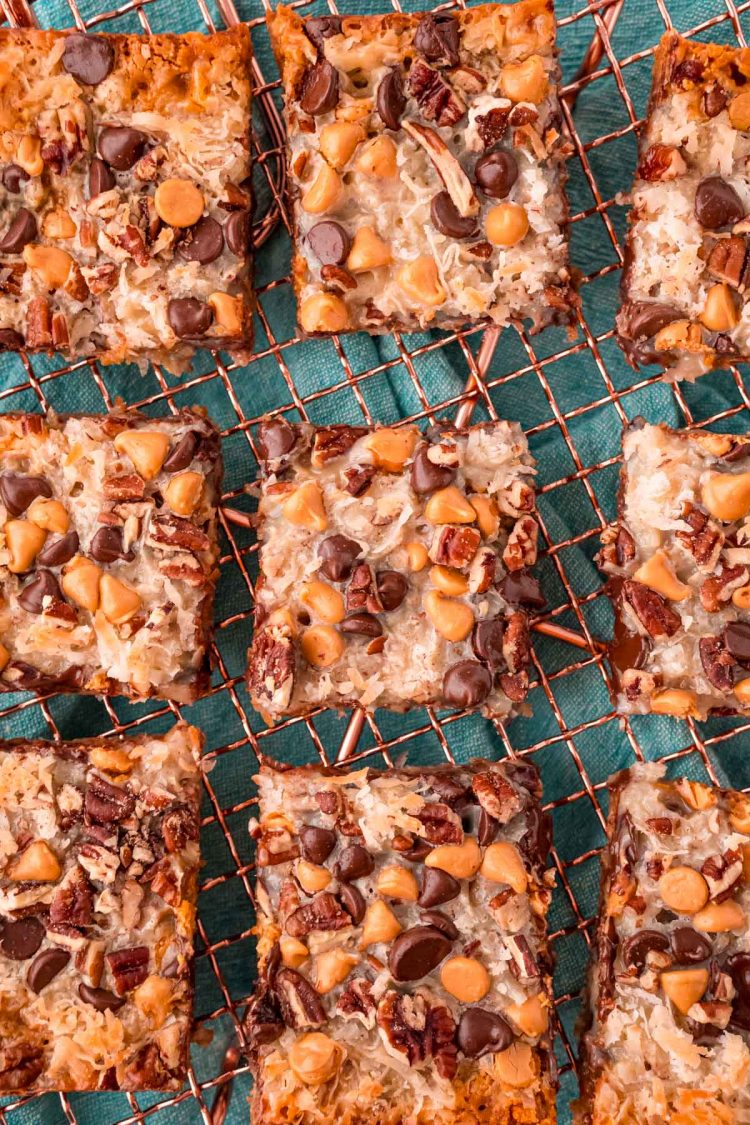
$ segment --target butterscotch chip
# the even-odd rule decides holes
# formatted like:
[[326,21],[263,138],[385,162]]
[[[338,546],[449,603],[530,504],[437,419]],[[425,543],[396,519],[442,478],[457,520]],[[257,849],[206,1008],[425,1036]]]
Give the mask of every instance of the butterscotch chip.
[[48,1091],[95,1090],[115,1082],[120,1090],[180,1090],[186,1078],[192,1029],[193,990],[192,964],[199,853],[201,733],[181,721],[165,735],[88,739],[67,743],[28,741],[0,742],[0,812],[4,826],[3,892],[0,907],[0,1010],[3,1014],[3,1042],[9,1058],[24,1059],[24,1066],[2,1067],[0,1089],[3,1095]]

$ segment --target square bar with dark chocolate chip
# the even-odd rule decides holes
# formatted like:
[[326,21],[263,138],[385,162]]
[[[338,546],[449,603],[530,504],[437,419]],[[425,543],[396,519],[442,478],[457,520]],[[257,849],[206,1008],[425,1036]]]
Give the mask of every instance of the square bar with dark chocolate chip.
[[657,362],[667,369],[670,379],[693,379],[709,370],[750,359],[750,324],[748,242],[750,231],[750,91],[750,55],[747,49],[687,40],[671,30],[664,35],[655,53],[653,83],[646,125],[641,136],[622,286],[623,304],[617,319],[619,342],[632,365]]
[[740,792],[715,788],[683,778],[668,781],[663,763],[640,764],[610,779],[608,843],[604,853],[600,911],[588,992],[588,1026],[582,1042],[581,1097],[574,1120],[580,1125],[701,1125],[737,1125],[750,1120],[750,894],[750,799]]
[[189,703],[207,690],[218,552],[216,518],[222,471],[219,431],[200,409],[185,409],[161,419],[126,410],[103,415],[6,414],[0,416],[0,691],[77,692],[149,696]]
[[0,351],[59,352],[67,359],[96,358],[105,363],[156,362],[177,373],[187,370],[196,347],[222,348],[244,359],[251,346],[250,164],[251,46],[247,25],[212,35],[125,35],[0,28]]
[[541,786],[537,769],[527,762],[475,760],[467,765],[380,770],[274,766],[264,762],[259,777],[259,814],[250,829],[257,842],[257,877],[259,981],[245,1023],[256,1082],[252,1106],[253,1125],[472,1125],[554,1125],[555,1072],[549,1027],[552,999],[546,919],[551,893],[545,866],[550,841],[548,820],[540,808]]
[[529,573],[537,554],[533,460],[520,426],[501,420],[458,430],[452,423],[437,424],[422,434],[415,426],[371,428],[345,425],[315,427],[274,418],[262,424],[259,431],[262,475],[259,526],[261,576],[256,591],[255,633],[249,656],[248,682],[253,704],[270,721],[322,707],[383,707],[398,711],[428,705],[480,710],[490,717],[506,717],[520,710],[528,693],[530,653],[527,611],[545,605],[537,580]]
[[0,1094],[82,1090],[177,1090],[185,1081],[192,1025],[193,943],[199,858],[201,734],[181,722],[164,735],[96,738],[64,743],[20,740],[0,743]]
[[648,425],[639,420],[626,429],[623,441],[624,461],[621,478],[618,521],[605,530],[598,563],[609,577],[607,589],[615,608],[615,634],[609,653],[615,680],[617,709],[622,713],[656,713],[704,719],[709,713],[750,713],[750,440],[744,435],[670,429],[665,425]]
[[569,270],[564,158],[558,91],[559,73],[552,0],[524,0],[510,5],[489,4],[448,12],[302,18],[293,8],[280,6],[267,16],[284,89],[295,247],[292,272],[300,327],[308,335],[361,330],[371,333],[457,327],[483,321],[502,326],[524,318],[535,331],[551,323],[573,323],[577,303]]

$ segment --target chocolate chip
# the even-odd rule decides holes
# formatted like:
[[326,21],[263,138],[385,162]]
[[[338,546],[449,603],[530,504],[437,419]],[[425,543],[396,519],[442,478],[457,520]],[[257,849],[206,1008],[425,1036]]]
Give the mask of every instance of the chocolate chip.
[[37,952],[45,936],[45,928],[41,921],[34,915],[23,918],[3,920],[0,924],[0,951],[7,958],[18,961],[27,960]]
[[36,557],[36,563],[45,567],[57,567],[62,566],[75,556],[79,549],[79,537],[77,532],[71,531],[64,535],[47,542]]
[[23,184],[30,179],[29,174],[22,168],[18,165],[12,163],[5,166],[2,173],[2,181],[3,185],[9,193],[14,194],[20,193]]
[[706,88],[703,95],[703,110],[707,117],[712,118],[717,116],[726,107],[728,100],[728,94],[725,88],[718,83],[713,83]]
[[339,78],[337,70],[325,59],[321,58],[312,66],[307,69],[303,78],[300,99],[300,106],[305,113],[315,116],[327,113],[334,109],[338,102],[339,94]]
[[648,953],[653,952],[667,952],[670,947],[669,937],[666,933],[651,929],[644,929],[633,934],[623,943],[622,952],[623,960],[626,966],[633,967],[640,972],[645,966]]
[[388,963],[391,974],[394,980],[402,982],[419,980],[437,967],[450,951],[452,942],[442,931],[431,925],[417,925],[401,933],[394,941],[389,952]]
[[473,1006],[463,1013],[458,1026],[457,1039],[459,1048],[468,1058],[477,1058],[489,1052],[500,1052],[509,1047],[513,1040],[513,1033],[507,1022],[498,1014]]
[[23,587],[18,597],[18,603],[27,613],[40,614],[45,610],[44,601],[46,597],[52,600],[62,600],[62,594],[58,583],[54,575],[49,570],[41,570]]
[[734,659],[743,665],[750,664],[750,623],[739,621],[727,623],[724,633],[724,644]]
[[449,237],[458,239],[474,237],[478,234],[478,226],[475,217],[462,217],[459,212],[448,191],[442,190],[432,198],[430,212],[432,224],[439,231]]
[[223,229],[224,237],[229,248],[236,256],[243,257],[247,254],[250,241],[250,214],[244,209],[233,212],[226,221]]
[[496,836],[499,825],[499,821],[492,816],[483,808],[480,811],[477,833],[477,841],[481,847],[487,846],[493,842]]
[[501,618],[496,617],[475,623],[472,635],[472,648],[478,659],[488,664],[491,669],[496,670],[504,664],[503,648],[504,626]]
[[375,615],[365,612],[358,612],[349,615],[341,622],[339,627],[342,633],[366,636],[372,638],[381,636],[383,633],[383,628]]
[[318,549],[318,554],[321,561],[320,572],[334,582],[344,582],[350,577],[355,562],[362,552],[360,545],[355,541],[341,534],[337,534],[328,537],[321,542]]
[[221,225],[214,219],[209,216],[204,216],[194,226],[190,227],[178,244],[178,254],[184,259],[202,264],[208,264],[216,260],[222,252],[224,245],[224,237]]
[[102,36],[74,33],[67,37],[61,61],[65,70],[84,85],[95,86],[102,82],[112,71],[115,61],[115,53],[111,40]]
[[498,583],[497,589],[503,598],[511,605],[525,605],[534,608],[543,608],[546,604],[546,600],[543,595],[538,581],[525,571],[517,571],[510,573]]
[[38,994],[65,968],[70,959],[70,953],[64,949],[56,948],[48,948],[39,952],[29,967],[26,978],[26,983],[31,991]]
[[291,451],[296,441],[297,431],[286,421],[280,417],[262,422],[258,431],[257,440],[261,458],[265,461],[271,461],[279,459]]
[[10,515],[15,516],[20,516],[37,497],[52,498],[52,492],[50,485],[45,478],[38,476],[28,476],[12,472],[8,472],[0,475],[0,496]]
[[724,967],[731,977],[737,991],[745,1002],[750,1001],[750,953],[742,952],[730,956]]
[[433,926],[446,936],[451,941],[456,941],[459,937],[459,931],[452,919],[440,911],[436,910],[425,910],[421,915],[421,921],[423,924]]
[[312,17],[305,20],[303,26],[304,31],[310,40],[316,47],[321,48],[325,39],[341,33],[341,18],[338,16],[325,16],[321,17]]
[[22,207],[18,209],[7,230],[0,240],[0,253],[9,254],[18,254],[27,243],[34,241],[37,235],[37,225],[35,217],[28,209]]
[[343,884],[339,889],[338,896],[343,907],[351,917],[354,924],[358,925],[364,917],[366,909],[365,901],[360,891],[354,886],[347,884]]
[[167,313],[168,322],[178,338],[197,337],[205,335],[213,321],[213,312],[209,305],[193,297],[172,299],[168,302]]
[[376,576],[377,591],[384,609],[387,613],[393,611],[399,607],[405,598],[408,588],[408,582],[405,576],[399,572],[391,570],[378,572]]
[[102,129],[99,135],[98,146],[99,155],[111,167],[119,171],[125,171],[131,168],[142,156],[148,139],[145,134],[134,128],[123,126],[109,126]]
[[186,469],[192,462],[201,443],[201,435],[196,430],[186,432],[169,454],[162,467],[165,472],[172,473],[180,472]]
[[670,935],[673,955],[678,964],[696,964],[708,959],[711,953],[711,946],[708,940],[697,932],[691,927],[686,926],[675,929]]
[[91,162],[89,170],[88,182],[89,198],[93,198],[98,195],[106,191],[110,191],[115,187],[116,181],[114,176],[105,162],[97,156]]
[[5,351],[17,351],[24,347],[24,339],[22,335],[14,330],[10,329],[0,329],[0,352]]
[[452,900],[460,894],[461,887],[460,882],[447,872],[437,868],[424,867],[421,877],[420,893],[417,902],[420,907],[432,907],[440,905]]
[[627,319],[627,331],[629,338],[636,341],[653,337],[665,326],[682,317],[680,310],[674,306],[661,302],[645,301],[629,305]]
[[310,862],[317,864],[323,864],[335,847],[337,839],[336,833],[332,830],[311,825],[305,825],[299,832],[301,848],[303,857]]
[[456,470],[448,466],[436,464],[429,458],[428,453],[430,446],[422,443],[418,448],[414,456],[411,469],[410,480],[412,489],[420,495],[426,495],[448,486],[454,479]]
[[374,859],[364,846],[354,844],[343,849],[336,864],[334,871],[336,878],[342,882],[349,882],[370,875],[374,869]]
[[415,863],[421,863],[430,854],[433,849],[431,845],[425,840],[419,837],[415,837],[413,843],[405,852],[401,853],[405,859]]
[[119,559],[130,561],[136,556],[131,548],[125,549],[123,539],[123,528],[116,526],[104,526],[97,531],[91,541],[89,550],[92,558],[101,563],[111,563]]
[[351,239],[347,232],[339,223],[329,220],[325,220],[315,224],[309,231],[307,235],[307,241],[314,254],[322,264],[341,265],[348,256],[351,245]]
[[718,230],[737,222],[744,216],[745,210],[739,195],[733,187],[719,176],[712,176],[701,181],[696,190],[694,207],[696,218],[705,229]]
[[447,14],[427,14],[420,20],[414,35],[414,47],[428,60],[434,62],[443,62],[455,67],[459,62],[459,26],[454,16]]
[[399,68],[394,67],[387,72],[379,83],[376,96],[376,106],[378,114],[386,127],[392,130],[398,130],[406,105],[407,100],[405,95],[402,75]]
[[481,663],[471,660],[464,660],[451,665],[444,674],[442,693],[445,704],[462,709],[476,707],[486,699],[492,689],[492,677],[488,669]]
[[498,150],[480,157],[475,166],[475,178],[478,185],[484,194],[492,198],[504,198],[508,195],[518,176],[518,164],[516,158],[510,151]]
[[91,1005],[97,1010],[101,1012],[108,1010],[116,1011],[126,1003],[126,997],[119,997],[106,989],[96,988],[83,983],[79,985],[78,993],[82,1001]]

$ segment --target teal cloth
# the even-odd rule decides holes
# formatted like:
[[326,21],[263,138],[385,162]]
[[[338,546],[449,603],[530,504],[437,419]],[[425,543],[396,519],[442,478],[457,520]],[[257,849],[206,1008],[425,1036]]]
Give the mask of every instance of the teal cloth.
[[[608,224],[622,242],[626,210],[613,199],[629,188],[635,163],[635,139],[627,106],[605,55],[599,66],[605,73],[580,91],[573,115],[584,150],[571,158],[569,192],[573,216],[572,255],[575,266],[592,279],[582,290],[584,317],[595,346],[580,337],[569,355],[563,333],[553,328],[527,345],[512,330],[503,333],[488,373],[489,399],[498,415],[522,421],[539,465],[540,512],[552,545],[574,538],[576,544],[544,556],[538,569],[551,607],[577,603],[554,619],[581,633],[583,620],[594,635],[608,636],[612,620],[593,561],[599,524],[594,502],[608,520],[614,516],[621,422],[610,395],[617,391],[624,414],[680,424],[684,419],[674,394],[665,384],[646,385],[628,369],[611,337],[620,274]],[[196,1083],[205,1084],[198,1103],[191,1095],[147,1118],[161,1125],[204,1120],[221,1086],[213,1084],[254,980],[253,920],[247,868],[253,856],[247,831],[257,749],[289,763],[315,760],[322,746],[333,757],[347,720],[330,712],[254,742],[264,725],[251,709],[241,680],[250,630],[245,614],[252,604],[244,574],[256,575],[251,533],[235,529],[235,549],[225,540],[217,603],[217,645],[231,691],[214,672],[215,694],[182,713],[205,731],[209,756],[202,840],[205,863],[199,913],[208,947],[198,942],[196,1014],[213,1033],[213,1042],[192,1049]],[[561,1077],[560,1120],[567,1123],[576,1085],[570,1059],[591,930],[585,923],[596,910],[598,862],[588,856],[605,840],[598,810],[606,811],[605,778],[634,759],[634,746],[612,716],[602,673],[586,651],[536,635],[536,657],[546,677],[530,693],[534,716],[511,722],[502,737],[482,718],[461,719],[444,727],[445,742],[459,761],[477,755],[497,757],[541,744],[533,755],[553,807],[556,865],[565,865],[565,888],[558,883],[549,917],[557,960],[556,985],[563,1036],[556,1041]],[[265,356],[270,340],[256,319],[258,359],[243,369],[217,372],[209,354],[197,357],[193,375],[160,383],[152,371],[142,378],[133,366],[101,370],[109,402],[145,403],[148,411],[165,414],[164,389],[172,390],[174,405],[204,405],[225,431],[226,486],[234,506],[252,510],[252,501],[235,493],[257,473],[244,421],[292,404],[291,382],[313,422],[362,421],[363,414],[386,423],[421,410],[450,415],[467,376],[466,358],[458,344],[427,351],[410,361],[424,391],[421,398],[404,358],[440,335],[375,339],[359,334],[341,342],[353,374],[380,369],[361,381],[349,381],[332,342],[314,341]],[[729,718],[698,725],[703,752],[685,724],[653,717],[632,723],[640,754],[651,759],[684,752],[668,769],[705,779],[707,761],[718,780],[738,786],[750,785],[750,741]],[[1,410],[103,410],[107,405],[86,365],[57,379],[61,358],[32,358],[32,386],[19,357],[0,356]],[[42,705],[29,696],[18,697],[24,708],[0,720],[0,737],[49,736],[45,707],[64,738],[75,738],[110,731],[112,721],[101,700],[59,696]],[[77,1121],[85,1125],[107,1125],[131,1116],[134,1108],[124,1093],[39,1098],[10,1112],[12,1125]],[[277,343],[293,336],[294,304],[288,284],[267,288],[289,272],[289,240],[279,229],[257,255],[257,277],[265,319]],[[378,712],[374,719],[383,738],[402,737],[391,757],[407,752],[410,763],[443,761],[445,747],[423,710],[404,717]],[[665,28],[655,0],[628,0],[611,40],[618,59],[636,56],[652,47]],[[596,29],[595,16],[580,0],[558,0],[565,81],[572,81]],[[715,373],[681,390],[696,422],[741,406],[744,398],[730,373]],[[679,30],[720,18],[702,37],[735,42],[725,0],[671,0],[670,13]],[[155,31],[182,31],[205,26],[196,0],[156,0],[140,9]],[[114,700],[110,704],[120,723],[147,722],[137,729],[164,729],[174,717],[164,707]],[[623,66],[622,77],[637,118],[646,110],[651,55]],[[258,60],[266,78],[275,77],[259,0],[240,0],[240,16],[251,21]],[[38,0],[33,9],[42,26],[69,27],[71,13],[63,0]],[[234,1081],[227,1121],[246,1122],[250,1080],[245,1068]],[[139,32],[139,18],[131,11],[97,29]],[[358,749],[372,764],[383,764],[366,725]],[[744,409],[724,420],[728,430],[748,428]],[[98,0],[87,0],[79,6],[87,22],[98,15]],[[269,197],[262,172],[255,171],[260,207]],[[144,1109],[165,1100],[140,1094],[134,1101]],[[217,27],[223,26],[214,0],[206,5]],[[371,10],[369,4],[352,0],[344,10]],[[623,134],[602,144],[593,144],[605,131]],[[744,34],[750,32],[750,13],[738,19]],[[475,353],[481,336],[475,332],[466,342]],[[474,419],[487,417],[486,404],[480,402]],[[323,12],[319,0],[306,11]]]

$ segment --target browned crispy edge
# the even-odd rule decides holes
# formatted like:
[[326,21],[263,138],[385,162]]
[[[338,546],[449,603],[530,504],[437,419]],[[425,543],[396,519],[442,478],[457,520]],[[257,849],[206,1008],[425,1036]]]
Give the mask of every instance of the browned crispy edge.
[[[0,753],[22,754],[51,753],[60,758],[83,760],[96,748],[111,749],[113,744],[140,745],[161,735],[140,734],[123,738],[116,736],[102,736],[66,741],[56,741],[37,739],[22,739],[0,740]],[[171,1080],[159,1086],[130,1084],[119,1088],[126,1092],[136,1092],[147,1089],[156,1089],[168,1091],[180,1089],[185,1082],[190,1060],[190,1047],[192,1035],[192,1018],[195,990],[195,952],[193,948],[185,998],[182,1005],[183,1023],[180,1042],[181,1056],[178,1070]],[[181,796],[192,812],[199,840],[201,795],[200,780],[200,766],[196,770],[194,785],[184,789]],[[67,1089],[33,1085],[29,1087],[3,1088],[0,1096],[58,1092],[78,1092],[83,1088]],[[188,902],[195,910],[198,896],[198,872],[201,861],[199,856],[198,864],[187,876],[182,902]],[[180,720],[171,730],[193,731],[199,740],[201,755],[205,746],[205,737],[200,729]]]
[[[429,1108],[420,1112],[415,1120],[408,1105],[399,1105],[384,1113],[364,1109],[336,1116],[337,1125],[434,1125],[556,1125],[557,1068],[550,1037],[535,1048],[534,1054],[539,1064],[539,1086],[533,1110],[517,1102],[507,1101],[514,1096],[511,1088],[502,1086],[491,1074],[480,1072],[466,1078],[460,1076],[453,1082],[459,1101],[455,1110],[438,1113]],[[542,785],[538,769],[527,758],[519,762],[507,758],[500,761],[472,759],[466,763],[406,767],[384,770],[368,767],[368,774],[375,777],[385,776],[407,780],[418,778],[428,781],[434,777],[451,777],[460,773],[475,774],[489,768],[501,770],[528,795],[529,805],[547,826],[547,840],[551,841],[551,817],[541,809]],[[263,772],[282,774],[294,773],[303,778],[343,777],[352,771],[336,766],[311,765],[295,766],[260,755],[260,767]],[[251,1100],[251,1125],[286,1125],[282,1121],[270,1119],[262,1107],[262,1067],[257,1051],[249,1050],[247,1056],[255,1079]],[[550,1011],[554,1012],[552,974],[554,959],[549,946],[545,918],[537,927],[540,944],[539,960]],[[548,856],[548,844],[536,856],[536,877],[541,881]],[[308,1125],[303,1117],[297,1125]]]
[[[645,123],[640,135],[633,185],[634,191],[639,181],[637,170],[649,145],[648,136],[651,119],[657,107],[667,100],[675,90],[689,90],[708,86],[716,77],[721,77],[722,83],[732,89],[738,89],[739,85],[731,70],[739,63],[750,78],[750,49],[687,40],[673,30],[664,33],[655,51],[652,83],[647,109]],[[630,301],[630,287],[634,254],[634,217],[632,206],[628,218],[629,227],[624,249],[624,258],[620,286],[621,305],[616,318],[616,339],[629,365],[637,372],[646,360],[636,358],[636,344],[627,334],[627,323]],[[750,361],[750,354],[722,354],[714,351],[704,357],[711,369],[730,367],[737,363]],[[681,352],[660,352],[652,361],[668,368],[679,360]],[[697,80],[689,78],[689,64],[695,60],[708,67],[708,73]],[[673,80],[675,67],[683,63],[687,67],[678,85]]]
[[[37,694],[71,693],[87,695],[120,695],[139,700],[150,698],[173,699],[184,704],[191,704],[206,694],[210,687],[210,646],[214,630],[213,620],[216,584],[218,579],[218,571],[215,566],[213,573],[207,576],[207,585],[201,604],[200,615],[196,623],[196,647],[203,646],[205,651],[203,664],[188,681],[180,685],[186,691],[178,693],[152,690],[146,695],[134,692],[129,684],[108,678],[103,691],[86,690],[72,681],[68,682],[50,677],[37,689],[21,689],[0,679],[0,694],[29,690]],[[216,562],[219,554],[218,535],[218,513],[223,475],[223,462],[220,431],[203,407],[183,407],[174,414],[158,420],[177,424],[195,418],[209,425],[213,431],[211,470],[205,477],[215,490],[216,500],[213,516],[206,531],[211,543]],[[137,410],[115,409],[109,412],[109,417],[149,421],[149,416]],[[11,420],[33,418],[43,420],[42,415],[19,412],[9,412],[3,416]],[[103,417],[98,415],[68,413],[56,415],[56,421],[63,423],[68,418]]]
[[[351,698],[337,699],[333,708],[330,700],[325,707],[306,707],[299,705],[284,712],[282,716],[269,716],[256,702],[251,690],[251,672],[254,662],[255,637],[259,636],[262,623],[259,601],[257,596],[264,583],[262,568],[259,572],[255,587],[256,594],[253,615],[253,637],[247,652],[247,662],[245,680],[253,707],[269,726],[282,717],[285,719],[311,715],[327,709],[336,710],[340,713],[346,710],[363,710],[359,700]],[[390,705],[384,709],[395,713],[406,713],[424,707],[439,705],[442,701],[442,696],[435,695],[425,700],[398,707]],[[504,721],[509,714],[495,711],[483,704],[483,707],[472,709],[490,720]],[[264,543],[265,520],[258,512],[255,523],[256,537],[259,547]],[[457,434],[467,434],[472,430],[485,427],[493,423],[482,422],[469,426],[457,428]],[[297,431],[302,430],[302,425],[298,423],[288,423]],[[519,605],[518,610],[524,613],[528,624],[530,614]],[[264,472],[264,464],[261,459],[259,466],[262,476]],[[378,426],[361,427],[369,431],[379,428]],[[372,712],[373,708],[363,708],[367,712]]]
[[[171,48],[173,53],[186,44],[197,55],[211,56],[225,41],[231,45],[236,41],[247,84],[247,118],[248,124],[246,137],[250,175],[246,186],[249,193],[249,213],[252,218],[253,206],[251,146],[252,112],[252,43],[248,25],[242,23],[226,30],[205,34],[197,32],[138,35],[98,32],[96,36],[110,41],[116,47],[129,47],[137,41],[147,40],[155,50]],[[249,362],[254,342],[253,315],[255,304],[254,273],[254,258],[251,242],[247,251],[245,270],[237,277],[242,290],[244,312],[241,337],[213,337],[209,344],[193,343],[183,339],[177,344],[197,350],[204,347],[224,351],[239,362]],[[77,32],[51,29],[21,28],[0,28],[0,57],[7,41],[47,42],[50,46],[54,41]],[[157,351],[141,352],[121,356],[105,352],[96,352],[90,357],[105,365],[137,361],[141,359],[159,362],[163,352]],[[55,347],[29,347],[24,343],[22,350],[28,354],[55,355]],[[15,350],[0,342],[0,352]]]
[[[305,66],[291,45],[291,39],[300,32],[306,21],[291,7],[281,5],[268,12],[266,18],[271,44],[281,76],[285,107],[299,85]],[[337,335],[366,331],[371,335],[401,332],[429,331],[436,328],[446,331],[456,331],[469,327],[479,328],[492,325],[491,317],[440,318],[439,314],[430,328],[424,328],[416,321],[403,321],[396,317],[388,317],[378,324],[354,325],[341,331]],[[375,40],[382,30],[394,28],[404,32],[416,27],[425,13],[390,12],[384,15],[344,16],[341,21],[345,29],[351,25],[351,33],[360,31],[362,40]],[[554,12],[554,0],[519,0],[514,4],[487,4],[468,9],[457,9],[452,13],[462,25],[477,21],[491,9],[505,9],[521,18],[526,10],[529,21],[543,12]],[[528,329],[533,336],[550,325],[566,326],[572,339],[578,334],[575,325],[580,300],[572,274],[565,295],[569,305],[547,306],[550,315]],[[293,247],[291,274],[293,289],[298,302],[307,271],[306,260],[301,252],[295,205],[297,193],[287,176],[287,211],[292,228],[290,233]],[[559,146],[550,156],[551,163],[556,164],[558,187],[564,206],[562,230],[569,249],[570,206],[566,191],[568,176],[565,151]],[[557,64],[557,84],[560,79],[559,54],[556,43],[556,26],[553,21],[553,32],[550,47]],[[303,338],[325,337],[331,334],[323,332],[308,333],[297,323],[298,334]],[[291,151],[286,114],[287,128],[286,153],[287,169],[290,165]],[[556,120],[561,124],[562,120],[556,86],[555,94]]]

